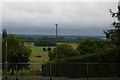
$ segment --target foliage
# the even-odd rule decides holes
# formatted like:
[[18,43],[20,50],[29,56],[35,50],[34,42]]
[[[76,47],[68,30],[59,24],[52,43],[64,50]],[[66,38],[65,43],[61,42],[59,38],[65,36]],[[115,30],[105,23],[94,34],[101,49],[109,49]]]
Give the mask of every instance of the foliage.
[[21,62],[28,62],[29,61],[29,57],[31,53],[31,50],[29,46],[24,45],[25,42],[20,38],[15,35],[11,34],[12,35],[8,35],[7,38],[3,39],[3,54],[5,54],[5,46],[4,46],[6,39],[7,41],[7,46],[8,56],[7,54],[8,58],[8,62],[14,62],[12,63]]
[[46,51],[46,48],[43,48],[43,51]]
[[103,32],[106,34],[107,39],[109,39],[114,45],[115,43],[115,45],[120,47],[120,5],[118,5],[118,11],[116,13],[114,12],[110,9],[110,14],[111,12],[112,17],[114,17],[118,19],[118,22],[115,22],[115,21],[112,23],[113,29],[110,29]]
[[55,40],[57,39],[53,38],[43,37],[38,39],[37,39],[34,44],[36,45],[34,46],[55,46],[56,45],[56,41]]
[[53,50],[49,47],[48,46],[47,51],[50,51]]
[[[34,45],[37,46],[55,46],[56,44],[56,38],[53,36],[39,36],[41,37],[37,36],[26,36],[22,35],[24,36],[20,36],[21,38],[25,40],[25,41],[29,43],[30,42],[34,42]],[[57,38],[57,42],[60,43],[80,43],[78,42],[82,39],[78,38],[71,38],[67,37],[69,38],[65,37],[59,36]]]
[[105,42],[101,40],[87,39],[85,39],[81,41],[77,48],[77,50],[78,50],[80,54],[85,55],[86,54],[95,53],[105,48]]
[[[25,42],[19,37],[13,34],[11,34],[9,35],[5,38],[3,38],[2,46],[3,44],[2,49],[3,49],[2,52],[3,56],[2,54],[2,60],[4,64],[5,60],[5,53],[6,55],[5,50],[6,52],[5,48],[6,49],[5,45],[7,40],[7,62],[10,63],[28,63],[29,59],[30,54],[31,56],[31,52],[32,52],[30,47],[25,45]],[[9,69],[12,69],[13,70],[15,66],[11,65],[9,65]],[[19,68],[22,69],[24,67],[26,66],[24,66]]]
[[79,54],[76,49],[74,49],[71,45],[67,44],[58,44],[57,46],[57,51],[56,50],[56,49],[55,49],[49,53],[49,57],[51,61],[52,60],[55,59],[56,55],[56,51],[58,56],[58,60],[59,59],[67,57],[79,55]]
[[83,55],[76,56],[72,57],[68,57],[64,58],[64,60],[61,59],[60,61],[63,63],[66,62],[64,63],[68,62],[72,63],[77,62],[81,62],[94,63],[116,63],[120,62],[120,54],[118,53],[120,50],[120,49],[119,49],[114,46],[111,47],[103,50],[102,50],[96,53]]
[[52,52],[51,50],[48,55],[49,57],[50,62],[51,60],[55,60],[56,54],[56,48],[54,48]]
[[115,22],[115,21],[112,23],[113,29],[110,29],[103,32],[106,34],[106,38],[108,39],[110,43],[114,45],[114,47],[112,48],[106,49],[108,50],[107,53],[111,53],[105,56],[107,57],[101,57],[101,59],[105,58],[104,59],[106,58],[106,60],[109,59],[111,60],[108,62],[112,62],[110,61],[117,63],[119,63],[120,59],[120,53],[119,55],[120,51],[120,5],[118,5],[118,11],[116,13],[114,12],[110,9],[110,14],[111,12],[112,17],[114,17],[118,19],[118,22]]
[[24,41],[30,43],[28,42],[33,42],[37,39],[34,37],[30,36],[18,35],[16,36],[18,36],[24,40]]

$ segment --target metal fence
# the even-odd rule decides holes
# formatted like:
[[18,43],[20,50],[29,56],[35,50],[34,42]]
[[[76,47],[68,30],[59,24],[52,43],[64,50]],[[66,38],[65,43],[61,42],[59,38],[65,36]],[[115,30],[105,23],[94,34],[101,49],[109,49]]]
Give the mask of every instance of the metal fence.
[[[8,63],[7,66],[7,70],[8,68],[7,73],[7,77],[10,78],[35,78],[33,77],[37,78],[42,77],[42,66],[41,68],[42,64],[34,63],[26,63],[28,64],[24,63]],[[2,73],[3,77],[6,77],[6,72],[5,74],[6,71],[4,67],[5,67],[5,64],[3,64],[2,67]]]
[[[33,80],[38,80],[36,79],[41,80],[120,80],[120,64],[116,63],[48,63],[44,64],[34,63],[10,63],[6,65],[8,66],[7,74],[8,80],[16,80],[17,77],[18,79],[19,80],[28,80],[26,79]],[[3,67],[2,71],[2,75],[4,75],[1,77],[5,77],[6,76],[4,68],[4,64],[1,66]]]

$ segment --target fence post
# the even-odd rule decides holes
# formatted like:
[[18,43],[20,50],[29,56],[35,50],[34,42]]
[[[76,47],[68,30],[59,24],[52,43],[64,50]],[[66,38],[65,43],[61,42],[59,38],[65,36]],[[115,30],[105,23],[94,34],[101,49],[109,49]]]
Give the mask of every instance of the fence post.
[[89,80],[89,63],[87,63],[87,80]]
[[50,63],[50,79],[48,80],[52,80],[52,63]]
[[15,63],[16,67],[16,80],[18,80],[18,75],[17,68],[18,70],[17,65],[19,64]]

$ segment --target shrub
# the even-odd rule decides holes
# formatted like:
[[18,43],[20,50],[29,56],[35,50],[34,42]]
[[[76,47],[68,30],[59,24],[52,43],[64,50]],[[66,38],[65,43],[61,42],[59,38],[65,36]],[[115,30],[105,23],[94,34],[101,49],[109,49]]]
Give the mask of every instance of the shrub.
[[50,51],[53,50],[49,47],[48,46],[47,51]]
[[[79,54],[76,49],[75,49],[69,44],[58,44],[57,47],[57,51],[58,57],[59,59],[67,57],[79,55]],[[55,58],[56,54],[56,49],[55,49],[49,53],[49,57],[51,61],[52,60]]]
[[43,48],[43,51],[46,51],[46,48]]
[[99,40],[89,39],[85,39],[81,41],[77,48],[77,50],[78,50],[80,54],[85,55],[86,54],[95,53],[105,48],[106,47],[105,44],[106,46],[105,42]]

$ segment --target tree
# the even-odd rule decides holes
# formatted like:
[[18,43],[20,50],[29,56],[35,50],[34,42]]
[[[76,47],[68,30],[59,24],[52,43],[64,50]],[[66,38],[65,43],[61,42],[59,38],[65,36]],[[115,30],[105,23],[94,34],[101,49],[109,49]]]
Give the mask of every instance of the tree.
[[[19,37],[13,34],[8,35],[6,38],[3,38],[2,46],[3,44],[2,48],[3,47],[2,49],[4,50],[2,50],[3,56],[2,60],[4,64],[5,60],[5,56],[4,58],[5,54],[5,43],[7,40],[7,54],[8,52],[7,57],[7,62],[10,63],[28,63],[29,59],[29,57],[31,54],[31,48],[28,46],[26,46],[24,41]],[[15,68],[15,65],[9,65],[8,69],[9,67],[9,70],[12,69],[12,73]],[[23,68],[26,66],[22,66],[18,68],[18,70]]]
[[[112,16],[113,17],[118,19],[118,21],[116,23],[115,21],[112,23],[113,29],[110,29],[103,32],[106,34],[106,38],[110,40],[111,42],[117,46],[120,46],[120,5],[118,5],[118,11],[116,13],[114,12],[110,9],[110,12]],[[119,1],[119,3],[120,3],[120,2]]]
[[85,39],[81,41],[77,48],[77,49],[79,52],[79,53],[83,55],[88,54],[95,53],[103,49],[104,49],[105,45],[103,41],[91,39]]
[[119,63],[120,59],[120,3],[119,1],[118,10],[117,12],[113,12],[110,8],[110,12],[113,18],[117,18],[117,21],[114,21],[112,24],[113,29],[110,29],[103,32],[106,34],[106,37],[109,41],[109,43],[110,41],[112,45],[113,43],[114,47],[111,48],[111,52],[112,56],[111,54],[112,58],[111,56],[111,61],[113,61],[117,63]]
[[[75,56],[79,55],[79,54],[75,48],[69,44],[58,44],[57,47],[57,49],[58,59],[62,59],[66,57]],[[50,52],[49,55],[50,60],[54,60],[56,57],[56,48],[54,49],[52,49],[54,50]]]

